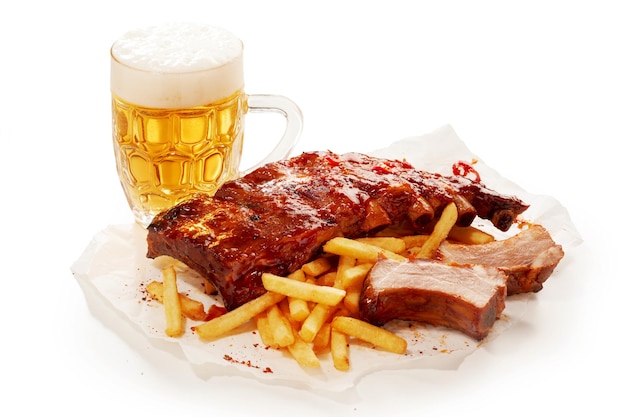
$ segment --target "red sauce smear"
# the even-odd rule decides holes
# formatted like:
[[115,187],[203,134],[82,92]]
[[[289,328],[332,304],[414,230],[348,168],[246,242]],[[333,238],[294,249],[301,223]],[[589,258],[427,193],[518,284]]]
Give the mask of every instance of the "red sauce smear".
[[455,176],[456,175],[462,176],[468,178],[470,175],[474,177],[472,181],[479,183],[482,181],[480,175],[472,165],[463,161],[459,161],[452,165],[452,170]]
[[207,314],[206,321],[216,318],[226,313],[227,311],[225,307],[215,305],[211,305],[209,309]]

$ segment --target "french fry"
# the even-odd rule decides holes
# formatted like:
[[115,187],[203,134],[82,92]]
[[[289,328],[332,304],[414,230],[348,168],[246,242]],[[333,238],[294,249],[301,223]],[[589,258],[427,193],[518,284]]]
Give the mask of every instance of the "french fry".
[[291,317],[296,321],[300,322],[304,321],[310,313],[309,303],[305,300],[293,297],[289,297],[288,304]]
[[278,346],[285,345],[298,364],[305,367],[319,367],[320,363],[313,349],[312,345],[303,341],[298,332],[298,327],[299,323],[290,316],[289,309],[289,305],[287,299],[283,299],[280,303],[270,308],[267,314],[270,319],[274,309],[279,309],[283,315],[283,324],[289,328],[284,330],[289,333],[290,337],[283,342],[278,342]]
[[283,314],[277,304],[270,306],[266,312],[269,325],[274,343],[280,347],[286,347],[295,342],[295,340],[291,324]]
[[[181,308],[183,316],[196,321],[202,321],[206,320],[207,316],[204,306],[201,302],[192,299],[181,293],[179,293]],[[151,298],[159,302],[163,303],[163,283],[156,281],[151,281],[146,287],[146,289]]]
[[330,343],[330,337],[331,327],[329,322],[325,322],[321,327],[315,336],[312,341],[313,349],[316,352],[320,352],[329,347]]
[[344,255],[339,257],[339,259],[337,263],[337,267],[336,271],[339,275],[340,274],[344,271],[356,265],[357,261],[357,259],[353,257]]
[[251,320],[258,314],[281,301],[286,296],[269,291],[264,294],[251,301],[207,322],[194,327],[195,330],[201,339],[206,340],[214,339],[221,336]]
[[349,269],[356,265],[357,259],[353,257],[343,255],[345,256],[339,256],[339,259],[337,263],[336,273],[335,280],[332,285],[335,287],[345,289],[344,283],[345,279],[344,275]]
[[294,332],[294,342],[287,346],[288,349],[291,354],[300,365],[306,367],[316,368],[320,367],[320,362],[314,351],[312,346],[308,343],[303,340],[297,332]]
[[153,266],[161,270],[161,271],[167,267],[171,266],[177,269],[183,270],[183,269],[187,268],[185,264],[178,260],[172,257],[166,255],[162,255],[157,257],[153,261]]
[[359,292],[364,279],[374,264],[372,263],[364,263],[352,267],[345,270],[341,276],[342,280],[342,284],[343,288],[347,289],[355,287],[359,287]]
[[454,225],[458,218],[458,211],[455,203],[449,203],[444,209],[432,232],[427,240],[422,246],[417,256],[419,258],[432,258],[435,254],[442,241],[446,238],[450,230]]
[[278,345],[274,341],[273,335],[266,312],[263,312],[256,315],[255,320],[255,324],[260,337],[263,344],[269,347],[278,348]]
[[301,282],[282,277],[273,274],[265,273],[262,276],[262,281],[265,288],[269,291],[305,300],[328,305],[336,305],[342,300],[345,295],[345,291],[338,288],[316,285],[305,282]]
[[300,331],[299,330],[300,335],[305,342],[312,342],[317,334],[330,317],[332,316],[337,309],[336,307],[323,304],[317,304],[302,324]]
[[335,285],[337,275],[337,271],[330,271],[318,277],[315,281],[316,284],[322,286],[329,286],[331,287]]
[[278,307],[285,318],[290,324],[297,324],[297,323],[291,316],[289,309],[289,303],[288,298],[290,297],[285,297],[285,298],[278,303],[277,302],[277,307]]
[[306,281],[307,277],[307,274],[300,268],[293,272],[288,275],[288,278],[298,281],[302,282]]
[[304,273],[308,275],[316,277],[321,275],[324,273],[329,271],[332,267],[332,265],[329,259],[325,257],[319,257],[303,265],[301,268]]
[[356,315],[359,311],[359,307],[361,292],[361,287],[352,287],[346,290],[346,296],[344,297],[343,304],[348,311],[352,315]]
[[323,250],[327,253],[343,256],[349,256],[371,262],[376,262],[380,256],[390,259],[401,261],[405,261],[408,260],[404,257],[388,250],[354,240],[341,237],[337,237],[330,240],[323,246]]
[[334,367],[338,370],[345,371],[349,370],[350,366],[349,355],[349,350],[347,338],[346,334],[338,330],[333,328],[330,334],[330,343],[331,355]]
[[495,240],[494,236],[486,232],[471,226],[463,227],[457,226],[453,226],[448,235],[449,238],[463,244],[482,244],[491,242]]
[[163,303],[163,283],[158,281],[152,281],[146,286],[146,290],[148,294],[152,299],[157,301],[161,303]]
[[370,343],[391,352],[401,354],[405,353],[407,348],[407,344],[406,340],[385,329],[373,325],[361,320],[355,318],[342,316],[337,316],[333,318],[331,325],[332,326],[331,335],[333,330],[337,330],[350,336]]
[[410,236],[405,236],[401,238],[405,243],[407,250],[409,250],[412,248],[418,247],[422,247],[429,237],[429,235],[408,235]]
[[359,307],[360,296],[364,280],[367,274],[374,264],[372,263],[363,263],[345,269],[341,275],[342,279],[342,287],[345,289],[346,293],[343,300],[343,304],[352,316],[358,313]]
[[405,242],[402,239],[394,237],[365,237],[355,239],[356,241],[368,244],[374,246],[379,247],[384,249],[395,253],[399,253],[403,252],[406,248]]
[[183,334],[184,330],[183,323],[183,319],[181,303],[178,292],[176,272],[173,265],[169,265],[162,269],[163,283],[163,303],[165,311],[166,322],[165,333],[171,337],[177,337]]
[[[292,319],[298,322],[302,322],[310,313],[309,305],[307,301],[296,297],[289,297],[287,298],[289,313]],[[299,269],[289,275],[288,278],[293,279],[297,281],[304,282],[307,280],[307,276],[302,269]]]

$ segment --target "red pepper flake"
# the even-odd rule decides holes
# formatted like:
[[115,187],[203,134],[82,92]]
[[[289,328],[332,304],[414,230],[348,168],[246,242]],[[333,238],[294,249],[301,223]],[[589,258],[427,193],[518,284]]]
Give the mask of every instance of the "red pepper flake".
[[464,161],[459,161],[452,165],[452,170],[454,175],[458,175],[467,178],[471,175],[475,177],[471,181],[477,182],[481,182],[481,178],[477,170],[471,165],[476,162],[474,161],[470,164]]
[[[227,354],[223,355],[223,359],[229,362],[246,366],[249,368],[261,369],[261,367],[256,365],[253,365],[251,361],[249,360],[237,360],[235,359],[231,356]],[[265,374],[269,368],[265,368],[266,369],[262,369]]]

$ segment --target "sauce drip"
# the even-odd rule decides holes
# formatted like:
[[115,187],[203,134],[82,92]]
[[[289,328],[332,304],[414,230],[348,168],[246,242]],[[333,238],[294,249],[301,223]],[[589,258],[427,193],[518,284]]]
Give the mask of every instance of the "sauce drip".
[[[452,170],[454,175],[458,175],[470,179],[475,182],[480,183],[481,179],[480,175],[476,169],[470,164],[464,161],[459,161],[452,165]],[[468,177],[473,175],[473,179]]]

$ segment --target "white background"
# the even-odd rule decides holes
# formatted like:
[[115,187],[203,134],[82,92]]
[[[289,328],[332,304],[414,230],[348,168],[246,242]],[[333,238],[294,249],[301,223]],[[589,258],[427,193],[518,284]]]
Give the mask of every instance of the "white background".
[[[626,111],[625,17],[618,1],[463,1],[415,2],[320,1],[304,3],[285,1],[142,1],[60,2],[11,2],[0,14],[0,57],[1,229],[2,243],[1,296],[0,415],[33,415],[56,412],[96,415],[182,415],[191,411],[203,415],[454,415],[566,415],[571,412],[618,415],[622,412],[623,345],[624,249],[622,161]],[[93,316],[69,268],[96,233],[108,225],[133,222],[116,177],[111,146],[109,90],[109,47],[118,36],[133,27],[174,20],[197,20],[229,28],[245,42],[246,91],[287,95],[299,104],[305,116],[304,132],[296,150],[369,151],[406,137],[425,133],[449,123],[471,150],[499,172],[532,193],[553,195],[568,209],[585,242],[570,253],[530,307],[524,321],[468,358],[457,370],[422,369],[377,373],[362,379],[351,396],[330,398],[293,388],[270,386],[245,378],[198,378],[181,359],[159,351],[119,322],[114,327]],[[276,134],[253,128],[255,119],[250,119],[247,147],[261,153]]]

